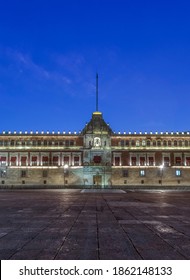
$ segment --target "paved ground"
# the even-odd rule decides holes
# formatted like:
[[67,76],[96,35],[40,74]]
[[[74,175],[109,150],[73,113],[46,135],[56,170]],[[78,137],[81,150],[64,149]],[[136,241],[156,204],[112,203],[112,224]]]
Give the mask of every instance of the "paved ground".
[[190,192],[181,192],[177,191],[167,192],[157,191],[153,192],[149,191],[109,192],[83,192],[77,190],[0,190],[0,259],[190,259]]

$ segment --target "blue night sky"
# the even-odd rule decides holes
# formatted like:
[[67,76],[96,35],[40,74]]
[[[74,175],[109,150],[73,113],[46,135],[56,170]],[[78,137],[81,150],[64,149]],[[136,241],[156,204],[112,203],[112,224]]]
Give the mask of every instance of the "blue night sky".
[[99,75],[99,109],[103,114],[104,118],[116,132],[121,131],[148,131],[190,131],[190,5],[190,1],[144,0],[45,0],[1,0],[0,5],[0,100],[1,112],[0,131],[27,130],[72,131],[80,131],[91,117],[92,112],[95,111],[96,71]]

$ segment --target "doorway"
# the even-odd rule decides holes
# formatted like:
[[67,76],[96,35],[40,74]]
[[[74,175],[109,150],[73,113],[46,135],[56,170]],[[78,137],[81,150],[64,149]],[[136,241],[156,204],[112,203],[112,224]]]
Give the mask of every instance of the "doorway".
[[100,175],[94,175],[93,178],[93,185],[96,186],[102,186],[102,176]]

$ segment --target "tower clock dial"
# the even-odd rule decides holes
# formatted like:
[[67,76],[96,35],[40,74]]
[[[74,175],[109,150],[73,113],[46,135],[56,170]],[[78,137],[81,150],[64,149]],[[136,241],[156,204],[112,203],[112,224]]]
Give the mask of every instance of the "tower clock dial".
[[99,137],[95,137],[94,140],[94,146],[96,147],[100,147],[101,145],[101,139]]

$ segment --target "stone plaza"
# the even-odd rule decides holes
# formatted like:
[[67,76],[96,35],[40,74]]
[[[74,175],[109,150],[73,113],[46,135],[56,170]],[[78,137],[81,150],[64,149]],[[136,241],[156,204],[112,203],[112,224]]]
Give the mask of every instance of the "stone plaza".
[[165,190],[163,188],[159,190],[95,189],[22,189],[18,190],[0,189],[0,259],[17,260],[17,259],[28,260],[76,260],[80,259],[85,260],[117,259],[130,260],[154,259],[163,260],[181,260],[190,259],[190,191],[186,190]]

